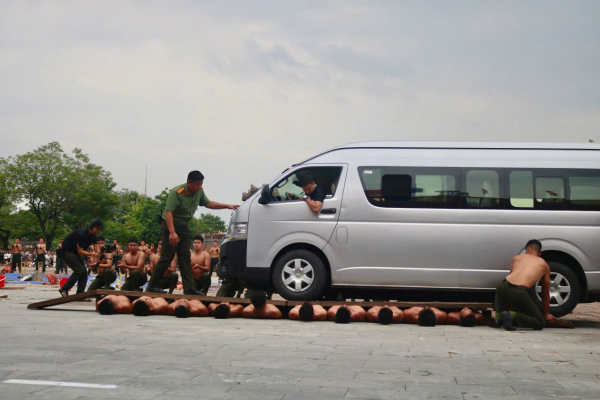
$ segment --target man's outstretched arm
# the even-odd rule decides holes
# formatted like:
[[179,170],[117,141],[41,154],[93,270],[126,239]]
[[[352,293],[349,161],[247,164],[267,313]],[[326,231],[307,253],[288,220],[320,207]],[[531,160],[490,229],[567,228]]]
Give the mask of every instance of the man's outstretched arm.
[[213,201],[211,201],[204,207],[215,210],[226,209],[237,210],[238,206],[240,205],[235,205],[220,203]]

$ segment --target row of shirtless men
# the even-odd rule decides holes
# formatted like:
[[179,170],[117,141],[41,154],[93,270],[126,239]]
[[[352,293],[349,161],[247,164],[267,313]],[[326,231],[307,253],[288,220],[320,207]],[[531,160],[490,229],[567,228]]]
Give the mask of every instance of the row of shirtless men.
[[[352,322],[369,322],[380,323],[385,325],[404,322],[424,326],[432,326],[444,324],[465,326],[470,327],[483,324],[483,315],[469,308],[465,308],[460,311],[447,313],[436,308],[431,307],[413,307],[403,311],[396,306],[375,306],[366,311],[362,307],[355,305],[332,306],[327,311],[323,306],[311,304],[307,302],[290,310],[288,314],[289,319],[305,321],[331,321],[344,324]],[[244,306],[239,304],[221,303],[210,303],[207,308],[200,300],[179,299],[170,303],[163,298],[140,297],[132,302],[127,296],[109,295],[100,300],[97,304],[97,310],[101,315],[124,314],[133,314],[137,316],[162,315],[170,315],[180,318],[213,316],[218,319],[241,317],[246,318],[279,319],[284,317],[283,313],[277,306],[267,303],[267,296],[259,294],[251,298],[251,304]]]

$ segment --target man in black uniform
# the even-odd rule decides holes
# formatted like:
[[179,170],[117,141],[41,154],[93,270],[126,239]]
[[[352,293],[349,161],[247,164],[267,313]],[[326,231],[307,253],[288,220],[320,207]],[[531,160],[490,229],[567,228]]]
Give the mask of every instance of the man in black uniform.
[[321,187],[316,185],[315,181],[312,174],[310,170],[307,169],[299,171],[296,175],[298,180],[296,184],[302,188],[306,196],[303,197],[309,208],[314,212],[318,214],[321,209],[326,196],[325,190]]
[[87,271],[84,260],[81,256],[92,257],[97,257],[100,255],[96,251],[90,252],[86,251],[91,245],[95,245],[96,241],[96,236],[101,232],[104,227],[100,220],[94,220],[91,224],[89,228],[84,228],[75,230],[64,239],[62,248],[63,250],[63,258],[65,262],[73,271],[73,272],[67,281],[58,292],[64,297],[68,296],[68,292],[74,285],[77,281],[77,293],[84,293],[87,282]]
[[55,272],[57,276],[59,274],[62,273],[63,268],[66,275],[67,271],[67,268],[63,257],[64,253],[62,248],[63,240],[59,240],[58,246],[55,252],[56,254],[56,270]]

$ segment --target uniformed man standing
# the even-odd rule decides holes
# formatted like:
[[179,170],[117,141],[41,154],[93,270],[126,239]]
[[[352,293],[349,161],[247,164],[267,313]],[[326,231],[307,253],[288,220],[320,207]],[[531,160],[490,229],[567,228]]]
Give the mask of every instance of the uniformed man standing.
[[158,287],[158,282],[166,271],[175,255],[177,255],[185,294],[200,295],[201,293],[196,290],[191,267],[190,252],[192,238],[188,226],[198,206],[203,206],[210,209],[228,209],[235,210],[240,206],[219,203],[209,200],[205,194],[202,187],[204,178],[203,174],[198,171],[193,171],[188,174],[187,182],[172,189],[168,195],[166,207],[160,227],[162,243],[162,251],[160,259],[156,265],[146,291],[149,292],[166,293]]

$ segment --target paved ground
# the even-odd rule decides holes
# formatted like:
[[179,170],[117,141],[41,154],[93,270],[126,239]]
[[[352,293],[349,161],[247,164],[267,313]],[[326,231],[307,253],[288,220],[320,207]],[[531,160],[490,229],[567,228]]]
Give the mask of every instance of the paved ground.
[[[99,316],[88,302],[42,310],[26,310],[26,304],[54,297],[55,289],[44,287],[30,287],[24,290],[0,291],[9,298],[0,301],[0,399],[14,399],[29,396],[33,399],[58,398],[66,400],[87,398],[168,399],[188,398],[217,399],[388,399],[405,398],[498,399],[507,397],[547,399],[553,397],[599,399],[600,395],[600,304],[580,306],[569,318],[579,326],[574,330],[549,329],[539,332],[508,332],[485,327],[467,328],[448,326],[426,328],[410,325],[385,326],[363,323],[343,326],[328,322],[302,323],[288,320],[266,321],[236,319],[216,320],[212,318],[180,319],[169,317]],[[3,383],[11,379],[90,383],[116,385],[113,389],[85,388]]]

